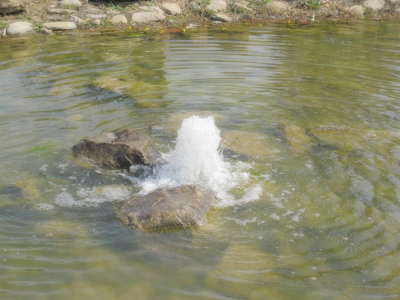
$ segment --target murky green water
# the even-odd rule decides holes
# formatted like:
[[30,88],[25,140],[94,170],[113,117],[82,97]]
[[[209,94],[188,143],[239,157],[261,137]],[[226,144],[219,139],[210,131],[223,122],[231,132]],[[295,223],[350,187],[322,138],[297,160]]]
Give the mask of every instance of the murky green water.
[[[127,33],[4,39],[0,42],[0,299],[398,299],[400,295],[400,83],[400,23],[395,21],[381,22],[370,21],[351,24],[332,24],[324,26],[247,26],[212,29],[188,29],[185,34],[157,36]],[[139,127],[154,120],[157,124],[151,136],[164,154],[173,148],[177,130],[184,117],[213,114],[223,135],[226,161],[251,163],[251,182],[263,186],[260,199],[220,208],[217,204],[208,216],[209,224],[199,229],[161,232],[145,232],[119,226],[112,211],[114,200],[131,196],[138,189],[117,172],[108,172],[85,166],[72,159],[70,147],[81,138],[107,131]],[[238,187],[232,194],[244,195],[243,187]],[[75,205],[58,205],[66,201]]]

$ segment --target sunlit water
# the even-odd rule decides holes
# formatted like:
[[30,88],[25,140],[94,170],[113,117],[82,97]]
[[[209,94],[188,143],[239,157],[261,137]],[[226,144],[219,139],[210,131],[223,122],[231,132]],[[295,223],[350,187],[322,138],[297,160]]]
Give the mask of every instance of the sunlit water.
[[[400,174],[400,104],[400,22],[369,22],[351,24],[258,26],[247,25],[187,30],[185,34],[160,35],[128,33],[85,34],[0,40],[0,299],[398,299],[400,295]],[[113,212],[114,203],[162,185],[198,182],[213,188],[220,197],[208,216],[208,225],[195,229],[146,232],[120,226]],[[142,131],[152,137],[167,163],[158,169],[133,168],[129,171],[107,171],[86,165],[72,158],[70,147],[83,137],[126,128],[139,128],[154,121],[153,131]],[[199,142],[192,134],[197,127],[205,148],[192,146]]]

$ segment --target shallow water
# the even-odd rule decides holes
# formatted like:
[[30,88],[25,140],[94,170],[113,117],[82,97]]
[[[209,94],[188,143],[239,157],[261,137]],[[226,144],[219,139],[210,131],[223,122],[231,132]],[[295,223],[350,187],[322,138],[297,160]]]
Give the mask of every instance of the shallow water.
[[[399,202],[400,122],[400,41],[398,21],[365,21],[348,24],[252,26],[248,25],[186,30],[185,34],[162,35],[127,33],[84,34],[0,40],[0,261],[0,299],[357,299],[395,299],[400,297],[400,206]],[[168,154],[175,147],[177,132],[183,119],[194,115],[214,117],[221,132],[223,159],[249,175],[247,181],[230,190],[231,201],[217,203],[208,216],[208,224],[198,229],[145,232],[122,227],[113,215],[113,203],[139,192],[141,188],[129,180],[131,173],[109,172],[85,165],[72,158],[70,147],[82,137],[125,128],[138,128],[153,121],[157,124],[149,134],[163,153]],[[260,185],[261,193],[250,190]]]

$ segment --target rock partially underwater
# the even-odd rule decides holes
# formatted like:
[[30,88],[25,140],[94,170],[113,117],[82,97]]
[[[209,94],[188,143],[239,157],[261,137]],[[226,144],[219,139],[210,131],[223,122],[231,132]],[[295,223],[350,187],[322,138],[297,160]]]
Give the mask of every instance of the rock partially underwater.
[[126,201],[116,202],[115,211],[119,220],[125,225],[131,225],[136,228],[142,229],[180,228],[184,227],[201,226],[207,222],[206,216],[215,200],[214,192],[210,189],[197,185],[184,185],[172,188],[160,188],[144,196],[137,196]]
[[161,162],[161,155],[152,142],[149,137],[137,131],[130,131],[129,128],[115,133],[102,133],[96,136],[83,139],[78,143],[72,147],[73,155],[78,158],[83,159],[96,164],[105,169],[127,169],[134,164],[143,164],[152,166]]

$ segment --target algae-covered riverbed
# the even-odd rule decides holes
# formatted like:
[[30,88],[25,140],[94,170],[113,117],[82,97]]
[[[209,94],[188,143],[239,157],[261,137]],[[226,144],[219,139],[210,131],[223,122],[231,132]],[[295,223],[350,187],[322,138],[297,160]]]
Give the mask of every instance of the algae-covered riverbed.
[[[253,26],[244,24],[215,28],[193,28],[183,33],[158,35],[130,32],[43,36],[20,39],[3,39],[0,47],[0,299],[395,299],[400,297],[400,174],[400,54],[400,23],[396,21],[358,21],[350,24]],[[143,131],[151,137],[162,153],[167,154],[175,147],[177,132],[183,119],[197,115],[204,117],[212,115],[221,133],[221,149],[224,161],[235,167],[231,171],[242,176],[208,214],[208,223],[201,228],[149,232],[122,227],[113,213],[114,201],[130,198],[141,189],[128,172],[107,171],[75,161],[70,148],[83,137],[155,123],[151,132]]]

